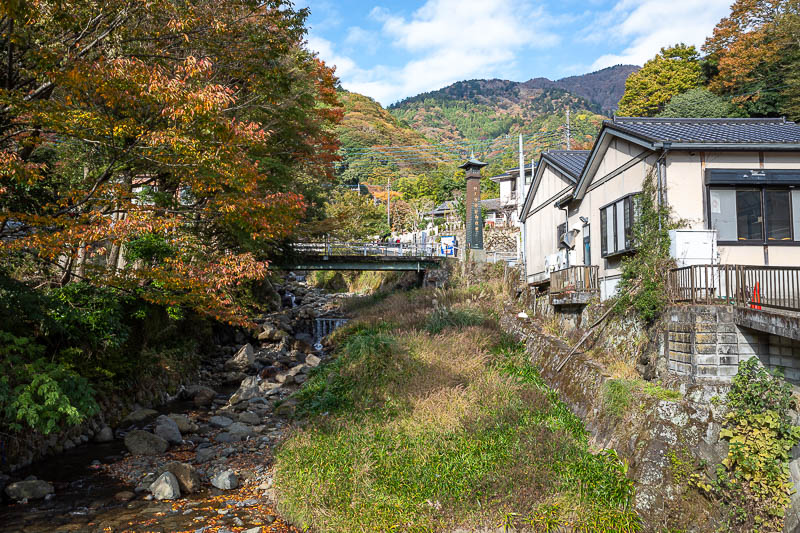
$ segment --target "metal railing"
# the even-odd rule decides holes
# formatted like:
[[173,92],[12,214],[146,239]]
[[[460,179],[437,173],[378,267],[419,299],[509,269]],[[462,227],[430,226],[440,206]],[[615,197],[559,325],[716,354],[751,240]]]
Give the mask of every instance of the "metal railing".
[[439,257],[445,255],[438,243],[419,244],[415,243],[406,243],[336,242],[316,242],[314,243],[296,243],[292,245],[294,252],[302,254],[312,254],[332,256],[386,256],[409,257]]
[[800,311],[800,267],[732,265],[694,265],[670,270],[668,281],[669,296],[672,301],[705,304],[719,303],[754,309],[767,308],[794,311]]
[[560,294],[568,292],[596,292],[599,290],[598,275],[599,266],[593,266],[579,265],[556,271],[550,273],[550,288],[549,290],[551,294]]

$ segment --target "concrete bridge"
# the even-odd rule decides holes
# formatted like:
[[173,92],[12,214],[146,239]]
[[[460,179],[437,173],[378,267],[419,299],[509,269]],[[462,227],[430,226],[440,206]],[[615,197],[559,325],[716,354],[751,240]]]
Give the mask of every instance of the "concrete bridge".
[[440,267],[442,263],[447,257],[454,258],[452,247],[449,253],[439,245],[432,243],[425,245],[402,243],[349,243],[323,242],[321,243],[296,243],[292,245],[291,254],[275,266],[287,270],[347,270],[370,271],[413,271],[422,272]]

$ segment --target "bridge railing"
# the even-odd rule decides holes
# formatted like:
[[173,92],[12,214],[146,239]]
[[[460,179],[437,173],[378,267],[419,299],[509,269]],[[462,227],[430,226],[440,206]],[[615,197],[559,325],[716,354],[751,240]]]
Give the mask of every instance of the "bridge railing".
[[296,243],[292,246],[295,252],[305,254],[352,256],[385,256],[408,257],[437,257],[445,255],[437,243],[420,244],[416,243],[385,243],[363,242],[318,242],[316,243]]
[[673,301],[705,304],[722,303],[754,309],[775,309],[787,311],[800,311],[800,267],[759,266],[739,265],[694,265],[671,270],[668,276],[670,296]]

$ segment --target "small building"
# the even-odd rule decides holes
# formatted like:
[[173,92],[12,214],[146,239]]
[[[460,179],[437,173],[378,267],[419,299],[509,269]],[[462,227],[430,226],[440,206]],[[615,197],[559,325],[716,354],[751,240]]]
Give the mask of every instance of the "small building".
[[519,208],[524,201],[526,192],[531,180],[530,176],[532,164],[528,164],[525,168],[525,183],[520,184],[519,177],[519,168],[515,168],[507,170],[502,174],[490,178],[491,181],[498,183],[500,191],[499,198],[499,209],[504,213],[504,217],[509,225],[514,225],[518,223],[519,219]]
[[696,307],[678,306],[670,310],[667,346],[670,370],[697,379],[730,379],[742,358],[758,356],[765,366],[782,369],[789,380],[800,385],[800,308],[800,125],[782,119],[615,118],[604,122],[591,151],[551,151],[542,155],[522,210],[526,239],[526,275],[528,283],[539,291],[547,291],[552,305],[574,311],[597,295],[603,300],[616,294],[624,258],[635,252],[632,230],[636,219],[639,197],[646,177],[654,180],[659,201],[670,208],[672,216],[684,226],[671,233],[673,257],[679,266],[670,273],[671,300]]

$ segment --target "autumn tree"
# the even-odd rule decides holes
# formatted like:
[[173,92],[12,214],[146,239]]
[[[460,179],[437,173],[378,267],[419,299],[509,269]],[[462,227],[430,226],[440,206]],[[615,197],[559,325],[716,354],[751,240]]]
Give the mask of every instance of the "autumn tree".
[[674,96],[700,86],[704,80],[699,55],[694,46],[679,44],[674,46],[664,48],[652,59],[646,62],[642,69],[630,75],[626,81],[625,92],[619,104],[618,116],[656,116]]
[[34,260],[47,282],[61,284],[77,279],[125,290],[158,305],[184,305],[228,322],[242,322],[245,313],[238,296],[241,285],[265,275],[270,246],[290,236],[308,207],[307,197],[319,190],[320,177],[329,178],[337,147],[332,127],[340,117],[332,71],[304,48],[306,10],[296,10],[288,0],[256,0],[183,2],[123,0],[113,2],[40,0],[2,3],[0,97],[0,253],[4,258],[21,254]]
[[800,63],[800,3],[796,0],[737,0],[731,7],[731,13],[719,22],[703,47],[706,53],[711,76],[709,88],[716,93],[730,98],[750,116],[772,116],[788,114],[796,118],[800,117],[800,80],[796,74]]

